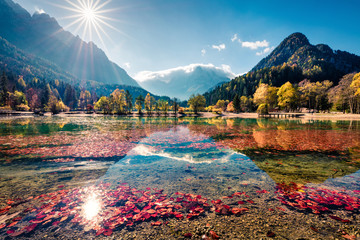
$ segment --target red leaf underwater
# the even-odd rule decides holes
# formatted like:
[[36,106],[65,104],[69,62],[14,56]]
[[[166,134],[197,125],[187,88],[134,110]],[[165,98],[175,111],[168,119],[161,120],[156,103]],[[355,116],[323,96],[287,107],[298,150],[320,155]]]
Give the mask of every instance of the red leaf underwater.
[[216,234],[217,233],[211,230],[209,231],[211,238],[215,240],[215,239],[219,239],[220,237]]
[[110,229],[106,229],[103,233],[103,235],[108,236],[112,235],[113,231]]
[[158,221],[156,222],[152,222],[151,225],[154,226],[161,226],[162,224],[162,222]]
[[25,228],[27,232],[31,232],[32,231],[36,228],[37,224],[35,223],[33,224],[32,224],[28,226]]
[[236,214],[234,215],[240,214],[244,212],[250,210],[246,208],[232,208],[232,210],[231,210],[233,214]]
[[189,238],[193,237],[192,236],[192,234],[190,233],[186,233],[185,232],[184,237]]
[[347,219],[343,219],[339,217],[333,215],[329,215],[330,218],[335,220],[340,221],[344,223],[348,223],[351,222],[351,221]]

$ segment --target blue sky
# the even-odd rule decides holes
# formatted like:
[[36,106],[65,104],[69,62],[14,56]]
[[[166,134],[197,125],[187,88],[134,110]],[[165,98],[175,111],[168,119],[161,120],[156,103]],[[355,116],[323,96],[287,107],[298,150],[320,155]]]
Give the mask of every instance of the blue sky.
[[[360,26],[358,17],[360,6],[360,1],[356,0],[333,1],[313,0],[292,1],[268,0],[254,0],[250,1],[234,0],[113,0],[102,9],[112,9],[112,11],[102,14],[117,21],[106,21],[118,30],[103,26],[108,36],[103,36],[104,44],[97,36],[92,39],[97,45],[105,51],[110,59],[122,67],[133,77],[143,71],[159,71],[195,63],[210,64],[230,70],[236,74],[247,72],[254,66],[286,37],[295,32],[302,32],[307,36],[312,44],[327,43],[331,48],[343,50],[360,55]],[[68,26],[74,19],[65,18],[75,13],[54,5],[71,6],[64,0],[13,0],[21,5],[31,13],[41,9],[58,20],[61,26]],[[66,29],[76,35],[82,36],[82,30],[76,33],[77,24]],[[85,40],[90,41],[89,36],[84,36]]]

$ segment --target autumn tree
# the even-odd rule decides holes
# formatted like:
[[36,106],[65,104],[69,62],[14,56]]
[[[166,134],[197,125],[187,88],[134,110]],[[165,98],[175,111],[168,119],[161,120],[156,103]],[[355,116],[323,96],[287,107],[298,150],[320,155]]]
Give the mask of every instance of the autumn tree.
[[263,103],[259,105],[257,109],[257,113],[262,114],[267,114],[269,113],[268,104],[264,103]]
[[256,90],[253,96],[254,100],[254,103],[259,106],[261,104],[266,104],[267,102],[267,92],[268,84],[260,84]]
[[93,103],[91,102],[92,98],[90,92],[87,90],[83,90],[82,92],[81,90],[79,101],[80,104],[79,105],[82,110],[85,110],[88,104],[89,104]]
[[230,102],[227,106],[227,107],[226,111],[229,112],[235,112],[234,105],[233,107],[233,102]]
[[219,109],[221,109],[222,112],[225,112],[228,104],[229,102],[228,100],[224,101],[226,100],[218,100],[218,102],[217,102],[215,107]]
[[278,105],[282,108],[288,111],[292,110],[293,111],[297,109],[298,104],[298,100],[299,96],[298,92],[290,82],[286,82],[286,83],[282,85],[279,89],[277,93],[278,99]]
[[350,110],[350,105],[353,101],[352,91],[350,88],[350,86],[353,80],[353,78],[355,74],[351,73],[346,75],[342,77],[338,85],[332,88],[328,91],[329,100],[332,104],[334,109],[336,110],[343,111],[343,114],[344,113],[349,110]]
[[354,75],[352,82],[350,86],[353,90],[355,93],[353,94],[357,95],[355,96],[360,95],[360,73],[358,73]]
[[206,105],[206,100],[204,96],[200,95],[201,94],[195,95],[194,94],[189,98],[188,103],[188,104],[190,107],[194,112],[196,114],[200,111],[204,109]]
[[240,109],[244,112],[250,112],[252,108],[252,99],[249,98],[245,96],[241,96],[240,101]]
[[333,84],[331,81],[327,80],[324,81],[315,83],[315,90],[316,94],[315,101],[316,105],[315,106],[318,111],[328,111],[331,107],[328,96],[328,91]]
[[37,91],[32,88],[29,88],[26,92],[26,98],[29,104],[30,110],[35,111],[36,109],[41,107],[41,104],[39,96]]
[[30,103],[29,101],[29,106],[33,112],[34,111],[36,110],[36,109],[41,107],[41,102],[37,94],[34,94],[32,97]]
[[300,102],[301,100],[303,106],[307,105],[308,109],[317,109],[318,111],[323,110],[321,111],[329,110],[331,106],[330,101],[329,103],[328,92],[329,88],[331,87],[333,83],[328,80],[326,80],[322,82],[310,82],[309,80],[305,80],[299,83],[299,90],[301,94],[300,97]]
[[29,110],[28,103],[26,99],[26,97],[24,93],[19,91],[15,91],[14,93],[10,93],[9,96],[9,103],[12,109],[21,111],[25,111]]
[[26,87],[26,84],[23,78],[23,76],[19,76],[18,80],[17,81],[17,86],[19,90],[24,91],[25,91]]
[[300,96],[300,101],[301,105],[308,108],[310,112],[310,109],[314,109],[315,95],[314,86],[315,84],[311,82],[307,78],[299,83],[299,91],[301,95]]
[[49,99],[48,103],[45,108],[47,110],[45,111],[49,111],[53,114],[57,114],[61,112],[68,111],[69,109],[62,101],[57,99],[54,95],[51,95]]
[[354,75],[352,82],[351,82],[349,91],[351,95],[349,104],[352,113],[360,113],[360,73],[358,73]]
[[103,111],[104,114],[110,114],[111,112],[111,106],[110,102],[108,98],[104,96],[103,96],[96,102],[95,107],[95,109],[98,110]]
[[145,98],[145,109],[150,116],[152,113],[152,111],[154,107],[155,101],[154,97],[150,95],[150,94],[149,92]]
[[256,90],[253,97],[254,101],[255,104],[259,106],[259,105],[263,104],[267,104],[269,107],[273,109],[274,108],[277,106],[277,96],[278,88],[271,86],[267,84],[260,84],[258,88]]
[[158,105],[161,111],[166,115],[167,115],[168,107],[169,107],[168,103],[169,102],[163,99],[159,99],[158,101]]
[[126,95],[124,90],[115,89],[113,92],[110,96],[110,104],[113,111],[118,115],[123,114],[127,111],[125,110],[126,102]]

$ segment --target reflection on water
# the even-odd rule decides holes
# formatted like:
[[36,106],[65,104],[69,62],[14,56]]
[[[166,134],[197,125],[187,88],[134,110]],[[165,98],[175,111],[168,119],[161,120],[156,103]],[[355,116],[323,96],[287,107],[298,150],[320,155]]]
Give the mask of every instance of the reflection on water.
[[[273,182],[266,173],[257,167],[251,159],[244,155],[227,148],[201,133],[193,133],[185,126],[179,126],[169,130],[152,134],[148,137],[141,140],[134,149],[128,152],[127,156],[111,166],[104,176],[98,182],[117,181],[125,181],[137,187],[141,187],[144,181],[152,186],[161,187],[166,186],[175,190],[177,188],[182,189],[183,180],[193,183],[190,189],[208,197],[215,197],[216,193],[210,190],[215,188],[219,191],[225,187],[224,183],[229,185],[244,184],[254,184],[262,188],[268,188]],[[214,182],[217,182],[217,186],[214,186]],[[207,184],[208,180],[213,183]],[[206,183],[201,186],[201,182]]]
[[55,118],[0,119],[0,239],[10,236],[24,238],[92,238],[98,235],[142,239],[154,238],[163,239],[181,239],[191,233],[194,238],[211,237],[216,233],[225,239],[257,239],[275,235],[296,238],[335,238],[358,235],[360,199],[360,126],[359,122],[249,119],[143,118],[87,117],[82,118]]
[[[204,162],[211,163],[213,159],[226,161],[226,158],[229,154],[224,150],[224,146],[218,144],[208,137],[202,134],[193,135],[187,127],[177,127],[165,132],[161,132],[155,133],[141,141],[135,148],[130,151],[127,155],[132,155],[138,160],[140,155],[144,157],[148,156],[152,157],[155,156],[169,158],[181,161],[186,161],[190,163],[199,163]],[[133,163],[130,158],[127,162]]]
[[87,197],[83,206],[83,211],[86,219],[89,220],[94,220],[94,219],[99,213],[101,209],[101,205],[100,201],[95,193],[89,193],[91,194]]

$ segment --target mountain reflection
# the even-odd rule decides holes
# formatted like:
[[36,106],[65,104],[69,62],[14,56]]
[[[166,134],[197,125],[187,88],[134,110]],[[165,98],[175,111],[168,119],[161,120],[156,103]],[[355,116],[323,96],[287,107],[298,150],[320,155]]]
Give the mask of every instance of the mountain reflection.
[[[178,126],[168,131],[154,133],[148,137],[141,140],[135,148],[128,152],[127,156],[122,159],[110,167],[105,175],[100,181],[116,181],[137,182],[139,184],[147,184],[152,185],[158,182],[166,182],[171,185],[183,180],[188,181],[193,179],[203,181],[204,179],[213,180],[218,180],[232,182],[237,182],[234,184],[251,183],[264,186],[274,184],[270,177],[263,171],[258,168],[248,157],[225,147],[203,134],[195,133],[191,132],[187,126]],[[139,179],[147,179],[145,182],[139,183]]]

